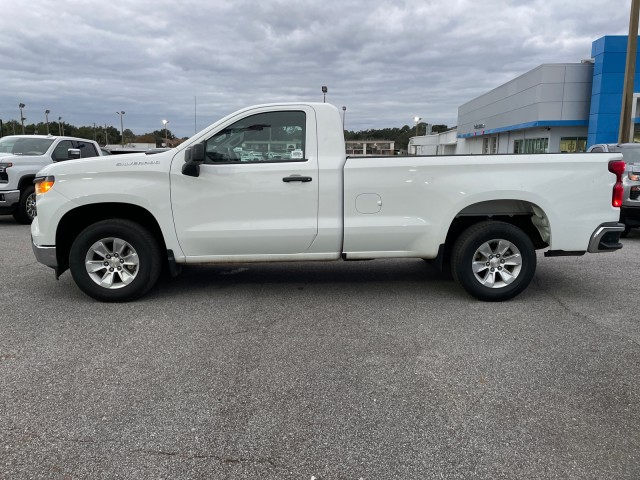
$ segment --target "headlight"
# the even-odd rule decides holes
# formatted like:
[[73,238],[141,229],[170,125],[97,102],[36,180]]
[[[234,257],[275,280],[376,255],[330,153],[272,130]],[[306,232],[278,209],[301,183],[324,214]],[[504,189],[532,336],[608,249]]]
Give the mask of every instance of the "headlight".
[[53,187],[55,180],[53,176],[48,176],[44,177],[38,177],[34,179],[35,189],[37,195],[41,195],[49,191]]

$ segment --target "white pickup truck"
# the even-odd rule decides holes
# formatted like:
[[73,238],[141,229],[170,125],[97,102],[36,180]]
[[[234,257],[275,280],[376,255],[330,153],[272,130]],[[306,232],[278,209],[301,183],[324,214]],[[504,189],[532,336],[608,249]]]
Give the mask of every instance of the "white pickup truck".
[[36,199],[33,182],[37,172],[45,166],[53,163],[72,159],[102,156],[102,151],[96,142],[79,138],[48,135],[17,135],[0,138],[0,214],[12,214],[17,222],[25,224],[31,223],[36,213]]
[[[548,249],[544,255],[555,256],[619,250],[619,237],[624,227],[619,221],[625,163],[619,154],[486,155],[417,157],[346,157],[340,112],[330,104],[267,104],[243,109],[216,122],[176,148],[153,156],[123,155],[51,165],[40,171],[36,182],[38,214],[30,229],[36,258],[60,275],[68,268],[80,290],[101,301],[127,301],[142,296],[156,283],[163,264],[175,275],[185,263],[357,260],[406,257],[433,260],[436,265],[450,265],[455,279],[474,297],[490,301],[510,299],[528,287],[536,268],[536,249]],[[262,152],[260,159],[241,161],[238,149]],[[300,155],[284,155],[295,149]]]

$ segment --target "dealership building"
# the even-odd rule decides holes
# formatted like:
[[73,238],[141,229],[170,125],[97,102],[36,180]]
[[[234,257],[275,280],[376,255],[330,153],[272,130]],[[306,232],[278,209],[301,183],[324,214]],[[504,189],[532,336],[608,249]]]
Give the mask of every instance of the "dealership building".
[[[457,129],[443,134],[414,137],[409,141],[409,154],[425,155],[522,153],[583,152],[591,145],[598,143],[617,143],[622,102],[627,43],[627,36],[605,36],[593,42],[591,57],[578,63],[544,64],[458,107]],[[640,110],[636,115],[639,93],[634,93],[632,112],[633,138],[640,143]],[[634,92],[640,92],[640,83],[637,75],[634,84]]]

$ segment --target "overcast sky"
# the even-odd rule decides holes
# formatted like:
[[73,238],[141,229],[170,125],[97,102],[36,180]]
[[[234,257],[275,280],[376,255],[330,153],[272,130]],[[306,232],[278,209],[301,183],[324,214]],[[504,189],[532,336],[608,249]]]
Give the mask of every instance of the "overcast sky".
[[61,118],[76,126],[106,123],[121,128],[117,111],[125,110],[124,127],[140,134],[162,128],[162,119],[170,120],[169,127],[177,136],[189,136],[228,113],[250,104],[284,101],[322,101],[321,85],[328,86],[327,102],[346,107],[346,129],[355,130],[413,125],[414,115],[430,123],[456,124],[458,106],[544,63],[578,62],[591,56],[591,42],[604,35],[628,34],[630,0],[507,1],[433,0],[395,1],[368,0],[224,1],[113,0],[109,1],[31,0],[27,2],[3,2],[0,20],[0,120],[19,119],[18,103],[25,103],[26,124],[44,120],[44,110],[51,109],[50,120]]

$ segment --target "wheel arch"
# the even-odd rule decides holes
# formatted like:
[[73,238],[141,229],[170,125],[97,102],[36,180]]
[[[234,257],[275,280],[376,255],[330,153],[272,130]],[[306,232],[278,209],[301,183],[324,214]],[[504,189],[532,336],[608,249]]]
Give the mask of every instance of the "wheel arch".
[[27,174],[29,175],[25,175],[20,178],[18,186],[18,190],[22,191],[26,186],[33,185],[33,181],[35,178],[35,174]]
[[514,225],[524,231],[532,241],[536,249],[549,247],[551,234],[550,221],[544,210],[538,205],[530,201],[517,199],[502,199],[477,202],[467,206],[457,213],[449,225],[442,253],[442,262],[448,261],[450,257],[452,246],[463,232],[470,227],[480,222],[491,220],[500,221]]
[[162,250],[166,252],[166,245],[160,226],[153,214],[143,207],[133,204],[113,202],[108,203],[92,204],[80,206],[66,213],[59,221],[56,232],[56,253],[58,264],[58,276],[69,268],[69,255],[73,241],[88,226],[103,220],[114,219],[126,219],[137,223],[144,227],[157,239]]

